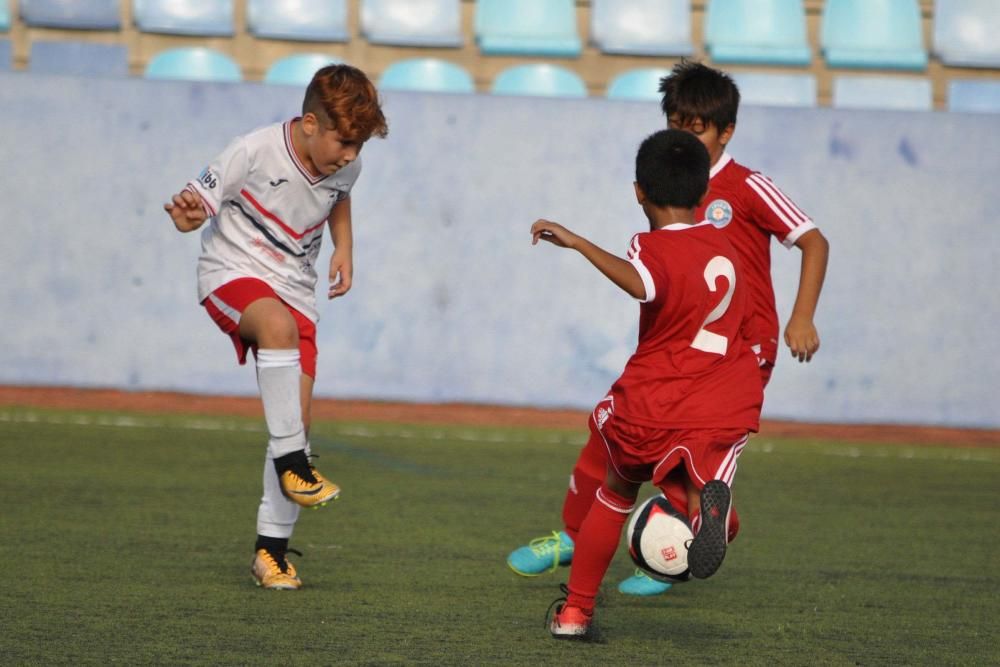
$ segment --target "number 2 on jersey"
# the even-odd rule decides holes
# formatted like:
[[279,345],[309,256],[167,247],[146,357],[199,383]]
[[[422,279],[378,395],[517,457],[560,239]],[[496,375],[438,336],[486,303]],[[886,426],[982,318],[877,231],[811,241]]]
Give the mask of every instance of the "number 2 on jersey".
[[708,315],[702,324],[690,347],[710,353],[725,355],[728,348],[728,341],[725,336],[708,331],[705,327],[723,317],[731,302],[735,287],[735,269],[733,263],[727,258],[720,255],[712,258],[708,263],[704,271],[704,278],[710,292],[717,292],[716,280],[721,277],[725,277],[728,281],[728,288],[726,293],[719,303]]

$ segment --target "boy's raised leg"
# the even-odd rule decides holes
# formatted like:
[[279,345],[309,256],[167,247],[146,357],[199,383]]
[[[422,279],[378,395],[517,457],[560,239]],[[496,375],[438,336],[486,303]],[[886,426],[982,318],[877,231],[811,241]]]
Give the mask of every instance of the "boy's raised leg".
[[688,551],[688,565],[693,577],[703,579],[710,577],[719,569],[726,554],[729,518],[732,501],[731,491],[728,485],[720,480],[714,480],[705,484],[700,494],[701,506],[697,531]]

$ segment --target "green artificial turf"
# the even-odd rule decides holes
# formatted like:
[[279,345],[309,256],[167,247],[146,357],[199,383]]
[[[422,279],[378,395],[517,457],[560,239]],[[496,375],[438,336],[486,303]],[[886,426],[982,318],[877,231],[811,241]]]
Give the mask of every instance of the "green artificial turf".
[[623,549],[609,570],[597,615],[601,643],[557,642],[548,636],[544,615],[569,570],[529,579],[516,577],[504,564],[509,550],[558,527],[568,474],[585,433],[579,431],[320,423],[312,430],[318,468],[345,489],[340,500],[318,511],[304,511],[291,545],[305,553],[293,559],[305,584],[297,593],[257,590],[249,575],[265,439],[260,420],[103,414],[0,408],[0,563],[0,664],[314,665],[967,665],[1000,665],[995,622],[999,615],[1000,450],[886,446],[754,438],[741,458],[734,489],[743,529],[715,578],[679,585],[659,598],[628,598],[614,588],[632,569]]

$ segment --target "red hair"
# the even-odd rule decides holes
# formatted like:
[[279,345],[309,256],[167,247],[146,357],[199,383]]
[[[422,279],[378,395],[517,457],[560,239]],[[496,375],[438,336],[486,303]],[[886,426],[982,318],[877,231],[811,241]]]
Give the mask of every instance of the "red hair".
[[324,67],[317,71],[307,88],[303,103],[303,114],[311,113],[328,117],[336,131],[345,139],[363,141],[373,136],[384,137],[388,134],[387,122],[382,112],[376,88],[361,70],[347,64],[337,64]]

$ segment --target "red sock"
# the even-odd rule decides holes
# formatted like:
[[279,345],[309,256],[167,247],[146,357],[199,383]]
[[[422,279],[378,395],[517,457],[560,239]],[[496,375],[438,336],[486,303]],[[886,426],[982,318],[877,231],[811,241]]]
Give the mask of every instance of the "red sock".
[[570,487],[565,497],[563,509],[563,522],[566,533],[575,541],[582,523],[594,501],[596,492],[601,486],[606,475],[607,457],[603,444],[592,435],[580,453],[578,460],[573,470]]
[[740,525],[738,513],[735,508],[731,509],[729,520],[727,538],[727,542],[732,543],[739,531]]
[[634,500],[620,496],[603,486],[597,492],[596,499],[583,522],[576,541],[568,588],[567,604],[591,611],[602,580],[616,552],[624,525],[634,505]]

